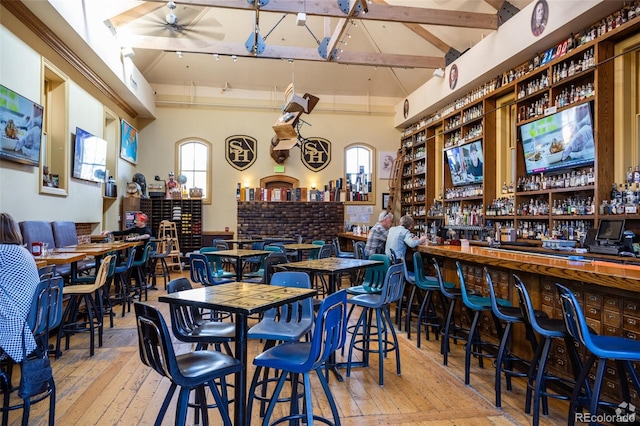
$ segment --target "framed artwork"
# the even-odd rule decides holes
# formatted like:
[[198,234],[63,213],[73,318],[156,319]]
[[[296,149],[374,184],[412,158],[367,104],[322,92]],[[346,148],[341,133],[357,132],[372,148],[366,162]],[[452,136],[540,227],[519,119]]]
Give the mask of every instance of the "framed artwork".
[[121,142],[120,157],[125,160],[136,165],[137,163],[138,133],[136,129],[123,119],[121,119]]
[[453,64],[453,65],[450,70],[449,75],[449,80],[450,90],[454,90],[457,84],[458,78],[458,68],[456,64]]
[[389,193],[382,193],[382,209],[385,210],[388,208],[389,197]]
[[390,179],[392,171],[393,163],[398,153],[394,151],[379,151],[379,174],[378,172],[379,179]]
[[531,30],[532,34],[536,37],[540,36],[544,32],[549,16],[549,7],[546,0],[538,0],[536,4],[532,13],[531,20]]

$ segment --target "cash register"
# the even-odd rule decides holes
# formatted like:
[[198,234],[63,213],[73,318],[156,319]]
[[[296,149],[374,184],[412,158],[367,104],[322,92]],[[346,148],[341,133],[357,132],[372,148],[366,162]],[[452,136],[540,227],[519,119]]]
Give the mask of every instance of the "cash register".
[[589,252],[593,253],[611,255],[619,255],[621,251],[624,251],[622,240],[624,231],[625,221],[624,219],[604,219],[599,222],[599,226],[595,238],[595,244],[589,245]]

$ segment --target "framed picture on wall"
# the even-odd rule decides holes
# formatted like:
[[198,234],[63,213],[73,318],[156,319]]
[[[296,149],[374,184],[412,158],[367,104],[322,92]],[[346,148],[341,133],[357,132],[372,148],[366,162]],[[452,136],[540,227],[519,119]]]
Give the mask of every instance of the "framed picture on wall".
[[396,157],[397,153],[394,151],[379,151],[379,179],[390,179],[391,177],[393,163]]
[[382,209],[385,210],[388,208],[389,197],[389,193],[382,193]]
[[137,163],[138,133],[136,129],[123,119],[121,119],[121,142],[120,157],[125,160],[136,165]]

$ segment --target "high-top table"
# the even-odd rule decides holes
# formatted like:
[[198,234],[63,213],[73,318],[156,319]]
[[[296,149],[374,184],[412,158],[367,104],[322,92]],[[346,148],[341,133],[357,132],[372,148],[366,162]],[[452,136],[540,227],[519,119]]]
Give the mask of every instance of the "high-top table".
[[[329,293],[333,293],[338,290],[337,279],[340,274],[378,265],[384,262],[379,261],[359,259],[330,257],[326,258],[287,263],[279,266],[288,270],[296,270],[311,273],[321,273],[329,275]],[[316,246],[313,248],[318,248],[322,246]]]
[[294,250],[298,252],[298,261],[302,261],[302,252],[304,251],[319,250],[322,246],[314,244],[308,243],[292,243],[288,244],[284,244],[285,249],[290,250]]
[[243,267],[242,260],[250,257],[257,256],[265,256],[273,252],[270,251],[260,250],[238,249],[232,249],[228,250],[220,250],[213,253],[217,256],[223,257],[236,258],[236,279],[239,283],[242,279],[242,271]]
[[242,362],[244,368],[235,375],[234,400],[234,425],[248,425],[251,420],[246,418],[247,388],[247,319],[249,315],[264,312],[271,308],[280,306],[313,296],[317,293],[315,289],[307,289],[252,283],[237,282],[188,290],[160,296],[158,300],[167,303],[228,312],[235,314],[235,357]]

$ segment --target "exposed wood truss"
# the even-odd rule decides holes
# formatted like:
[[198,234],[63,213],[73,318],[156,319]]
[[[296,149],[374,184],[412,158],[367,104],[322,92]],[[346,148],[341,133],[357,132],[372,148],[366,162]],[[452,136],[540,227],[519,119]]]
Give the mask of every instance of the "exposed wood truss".
[[[492,30],[498,29],[499,22],[497,14],[481,13],[389,5],[383,0],[350,0],[348,14],[342,11],[336,0],[310,1],[298,0],[269,0],[267,4],[259,7],[247,1],[233,0],[180,0],[178,4],[198,7],[231,9],[288,14],[296,14],[302,10],[303,5],[306,14],[328,18],[337,18],[338,22],[328,40],[326,52],[334,52],[339,42],[346,32],[351,20],[370,21],[383,21],[403,24],[413,32],[445,54],[451,51],[452,47],[421,25],[431,25]],[[327,54],[325,59],[315,49],[309,48],[268,45],[258,58],[285,59],[334,62],[343,64],[364,65],[399,68],[441,68],[446,65],[444,57],[392,54],[377,52],[352,52],[344,51],[337,55]],[[242,56],[254,56],[240,43],[193,40],[183,37],[156,37],[140,35],[131,37],[129,41],[132,48],[199,53],[212,53]],[[115,29],[166,5],[166,0],[150,0],[142,2],[137,6],[109,19],[106,23]],[[501,7],[505,0],[484,0],[497,10]]]

